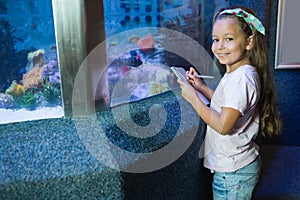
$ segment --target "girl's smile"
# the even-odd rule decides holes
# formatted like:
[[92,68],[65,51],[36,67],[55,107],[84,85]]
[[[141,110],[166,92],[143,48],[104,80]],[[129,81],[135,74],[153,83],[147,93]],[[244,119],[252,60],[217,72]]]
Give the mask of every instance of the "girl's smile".
[[229,54],[227,53],[217,53],[217,55],[220,59],[224,58]]

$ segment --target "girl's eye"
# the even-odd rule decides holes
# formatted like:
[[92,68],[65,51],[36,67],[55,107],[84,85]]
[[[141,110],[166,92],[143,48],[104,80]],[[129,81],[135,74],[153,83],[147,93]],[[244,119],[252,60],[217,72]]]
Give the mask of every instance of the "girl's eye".
[[233,38],[226,38],[227,43],[228,42],[233,40]]
[[214,43],[220,41],[217,39],[213,38],[212,41]]

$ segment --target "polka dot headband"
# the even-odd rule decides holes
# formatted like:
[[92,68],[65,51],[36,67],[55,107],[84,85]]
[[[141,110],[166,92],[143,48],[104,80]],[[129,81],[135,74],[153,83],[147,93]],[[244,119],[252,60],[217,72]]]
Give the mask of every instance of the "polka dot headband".
[[222,11],[219,15],[226,14],[231,14],[236,16],[239,17],[243,18],[247,24],[248,24],[252,31],[253,31],[254,28],[259,32],[264,35],[265,35],[265,29],[263,25],[260,20],[250,13],[249,13],[245,11],[240,8],[236,8],[238,9],[230,9]]

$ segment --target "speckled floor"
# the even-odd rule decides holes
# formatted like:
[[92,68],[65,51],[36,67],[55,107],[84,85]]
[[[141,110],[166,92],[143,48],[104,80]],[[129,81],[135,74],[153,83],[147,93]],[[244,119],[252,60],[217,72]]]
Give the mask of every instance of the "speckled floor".
[[[104,197],[108,199],[121,198],[123,194],[121,188],[121,181],[120,172],[110,169],[106,167],[91,156],[82,143],[77,134],[73,123],[71,119],[49,119],[29,122],[12,124],[0,126],[0,148],[1,154],[0,161],[1,165],[0,176],[0,199],[59,199],[71,199],[75,197],[82,199],[88,197]],[[109,186],[110,190],[106,190]]]

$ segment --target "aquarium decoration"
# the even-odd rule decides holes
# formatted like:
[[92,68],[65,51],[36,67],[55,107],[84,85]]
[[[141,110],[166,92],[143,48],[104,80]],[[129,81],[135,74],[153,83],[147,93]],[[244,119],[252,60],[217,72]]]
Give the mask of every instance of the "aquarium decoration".
[[[11,109],[16,109],[25,108],[31,110],[36,109],[40,106],[56,106],[61,105],[60,78],[58,63],[56,57],[57,56],[50,55],[49,57],[45,54],[48,54],[44,49],[32,50],[25,50],[17,51],[14,47],[16,42],[23,42],[23,39],[14,36],[14,30],[8,21],[4,20],[0,20],[0,39],[1,43],[0,50],[0,63],[1,67],[0,80],[0,108]],[[52,54],[56,49],[52,47],[49,54]]]
[[45,52],[43,49],[41,49],[33,52],[29,52],[28,57],[28,62],[29,70],[24,74],[22,79],[18,84],[16,80],[12,82],[11,86],[7,89],[5,93],[10,95],[13,97],[16,109],[18,108],[35,109],[40,106],[54,106],[61,105],[60,79],[59,69],[57,60],[49,60],[48,64],[44,56]]

